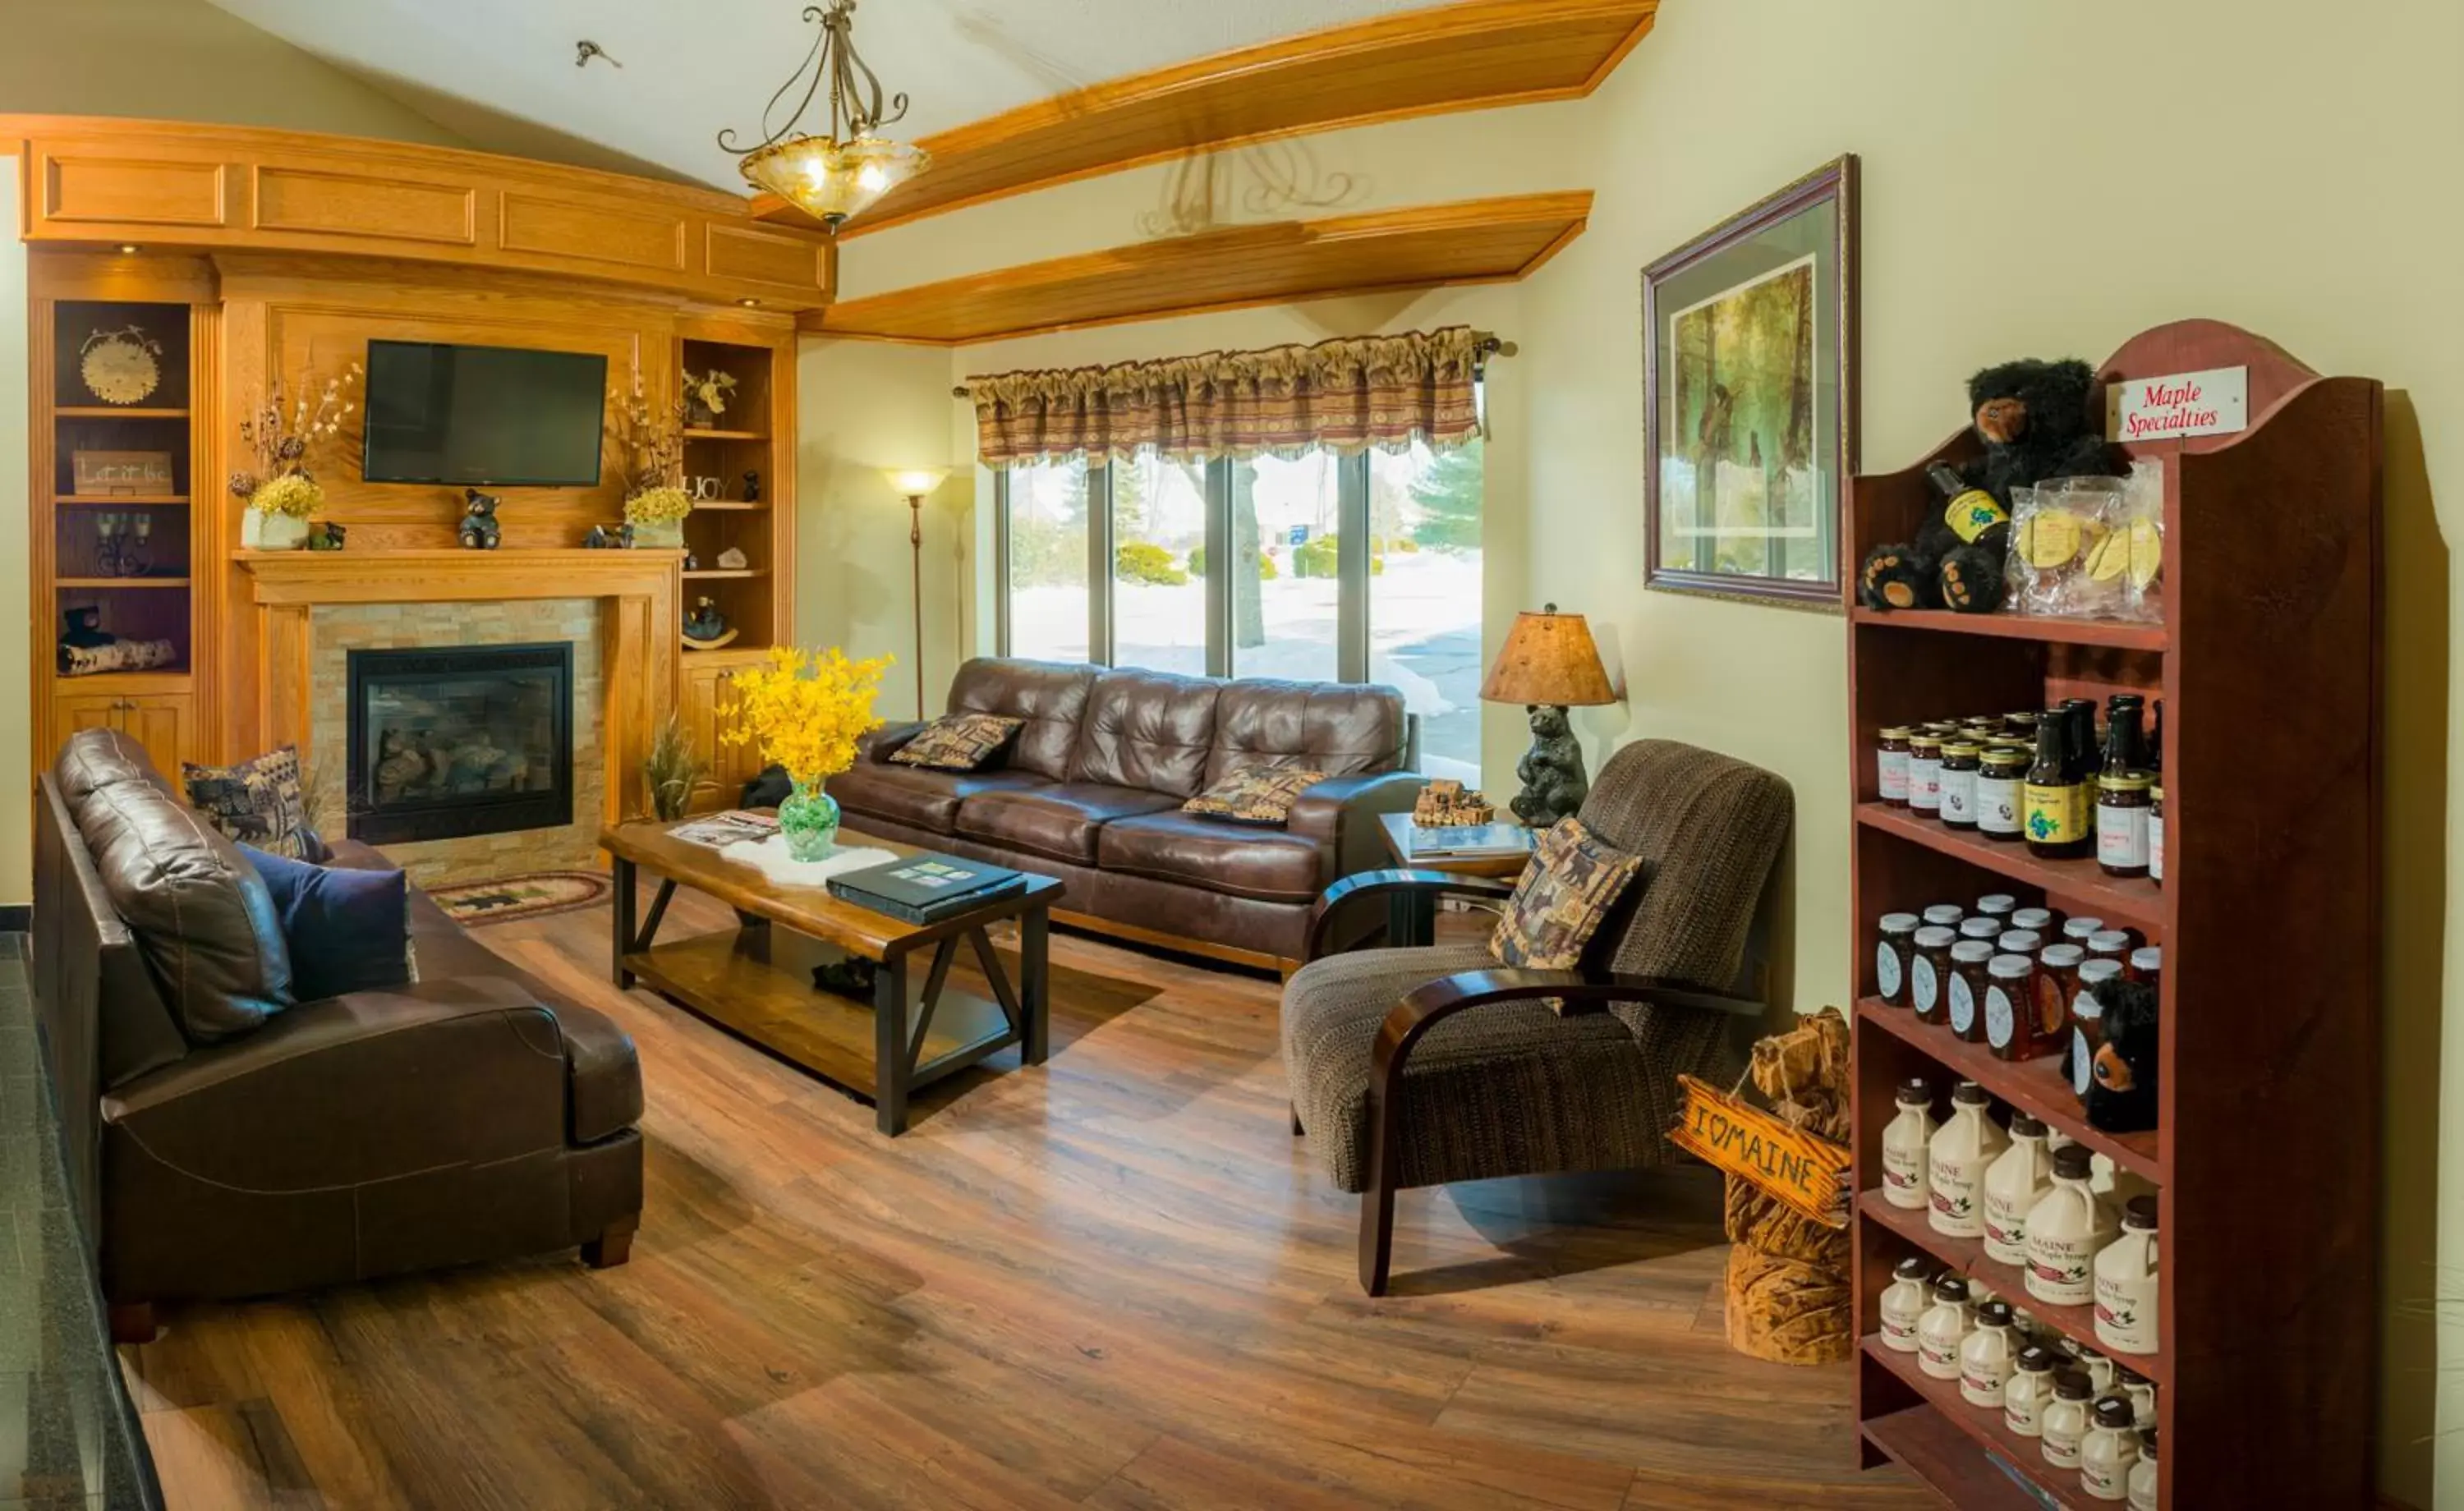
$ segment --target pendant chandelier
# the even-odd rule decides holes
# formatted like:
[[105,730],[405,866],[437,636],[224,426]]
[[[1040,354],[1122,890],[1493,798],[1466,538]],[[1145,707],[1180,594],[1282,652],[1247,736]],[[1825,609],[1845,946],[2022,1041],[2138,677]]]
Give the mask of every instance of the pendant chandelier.
[[[730,127],[716,137],[721,150],[741,154],[740,169],[746,181],[804,209],[834,233],[842,224],[929,165],[931,156],[919,148],[876,135],[878,128],[903,119],[910,103],[905,93],[891,96],[886,109],[880,80],[855,52],[851,20],[857,0],[831,0],[830,5],[804,7],[803,19],[820,24],[821,33],[803,63],[772,97],[760,121],[768,135],[748,150]],[[814,137],[796,128],[826,80],[830,125],[826,137]],[[779,106],[801,86],[803,91],[787,122],[772,130],[770,123]]]

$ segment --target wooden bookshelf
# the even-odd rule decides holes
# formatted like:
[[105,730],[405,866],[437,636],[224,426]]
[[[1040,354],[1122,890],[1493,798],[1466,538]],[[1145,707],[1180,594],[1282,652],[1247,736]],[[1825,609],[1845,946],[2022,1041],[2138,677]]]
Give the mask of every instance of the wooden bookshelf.
[[[1881,1138],[1899,1081],[1922,1075],[1944,1096],[1963,1078],[2091,1149],[2119,1184],[2156,1191],[2160,1204],[2160,1353],[2123,1362],[2157,1384],[2165,1506],[2368,1504],[2377,1319],[2378,884],[2377,619],[2382,388],[2374,380],[2321,377],[2266,340],[2215,321],[2183,321],[2134,337],[2101,369],[2106,382],[2244,366],[2252,423],[2243,432],[2122,449],[2164,465],[2167,624],[1849,609],[1855,1019],[1856,1281],[1859,1334],[1873,1335],[1891,1266],[1913,1252],[1979,1278],[2069,1336],[2094,1342],[2092,1309],[2034,1303],[2017,1272],[1879,1198]],[[2120,1135],[2093,1129],[2050,1059],[2012,1064],[1878,999],[1875,919],[1995,890],[2132,928],[2163,950],[2158,1128]],[[2050,862],[1879,802],[1874,754],[1882,726],[2027,708],[2128,690],[2163,701],[2167,883],[2108,878],[2092,861]],[[2077,1479],[1905,1360],[1875,1346],[1860,1350],[1856,1403],[1863,1462],[1897,1461],[1957,1506],[2087,1505]],[[1845,543],[1851,562],[1876,543],[1908,539],[1935,497],[1923,468],[1974,454],[1966,431],[1903,471],[1853,479]],[[2262,1198],[2251,1172],[2263,1159],[2266,1189],[2299,1193],[2294,1213]]]

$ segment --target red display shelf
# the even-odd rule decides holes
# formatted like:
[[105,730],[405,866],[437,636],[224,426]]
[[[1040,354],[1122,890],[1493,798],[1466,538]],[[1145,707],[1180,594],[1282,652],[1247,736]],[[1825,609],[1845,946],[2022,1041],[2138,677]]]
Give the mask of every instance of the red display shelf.
[[[2009,1430],[1999,1411],[1976,1407],[1962,1397],[1956,1382],[1938,1380],[1925,1374],[1913,1356],[1891,1350],[1873,1334],[1861,1340],[1862,1350],[1925,1398],[1925,1404],[1865,1422],[1864,1435],[1966,1511],[1988,1507],[2041,1507],[2046,1500],[2066,1511],[2099,1511],[2114,1503],[2098,1501],[2083,1490],[2076,1471],[2063,1471],[2044,1461],[2039,1442]],[[1991,1452],[2026,1478],[2035,1496],[2024,1491],[1979,1449]]]
[[1917,1048],[1959,1078],[1975,1082],[2005,1103],[2044,1122],[2048,1127],[2113,1161],[2118,1166],[2161,1186],[2167,1179],[2157,1131],[2117,1134],[2097,1129],[2087,1122],[2068,1082],[2061,1075],[2057,1054],[2017,1062],[1995,1058],[1988,1046],[1961,1040],[1946,1027],[1920,1022],[1909,1009],[1890,1007],[1876,997],[1859,1000],[1856,1016]]
[[1852,622],[1859,624],[2036,641],[2045,643],[2164,652],[2170,643],[2166,625],[2102,619],[2070,619],[2006,614],[1963,614],[1943,610],[1904,610],[1880,611],[1859,605],[1851,611]]
[[1898,836],[2054,895],[2091,906],[2106,922],[2134,928],[2154,943],[2166,936],[2166,895],[2162,888],[2144,879],[2124,879],[2108,876],[2093,859],[2047,861],[2032,857],[2023,843],[1991,841],[1881,802],[1865,802],[1855,809],[1859,824]]

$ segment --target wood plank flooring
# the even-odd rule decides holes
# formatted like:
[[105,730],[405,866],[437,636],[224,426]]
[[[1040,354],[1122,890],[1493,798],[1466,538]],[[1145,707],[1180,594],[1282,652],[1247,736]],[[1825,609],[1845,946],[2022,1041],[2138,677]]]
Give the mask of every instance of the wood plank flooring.
[[[480,937],[539,976],[610,1012],[638,1040],[647,1083],[647,1212],[628,1266],[591,1273],[567,1255],[259,1303],[172,1309],[164,1338],[121,1356],[174,1511],[340,1508],[1201,1507],[1905,1508],[1934,1503],[1896,1471],[1855,1471],[1847,1367],[1803,1371],[1743,1360],[1721,1340],[1719,1189],[1707,1171],[1472,1185],[1404,1194],[1398,1212],[1396,1295],[1371,1302],[1353,1279],[1354,1199],[1331,1191],[1288,1131],[1271,983],[1056,934],[1054,1057],[1044,1070],[971,1072],[927,1093],[908,1136],[882,1140],[868,1109],[643,991],[620,995],[606,982],[605,909],[492,926]],[[733,926],[715,903],[680,892],[665,938]]]

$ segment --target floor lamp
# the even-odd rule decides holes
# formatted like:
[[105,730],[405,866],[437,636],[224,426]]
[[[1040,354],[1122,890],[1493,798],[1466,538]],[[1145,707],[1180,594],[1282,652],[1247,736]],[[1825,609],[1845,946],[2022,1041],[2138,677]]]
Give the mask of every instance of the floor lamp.
[[885,475],[894,489],[906,499],[911,511],[911,546],[916,718],[928,718],[923,650],[923,613],[921,580],[921,559],[922,548],[921,511],[925,498],[935,492],[950,474],[947,468],[887,470]]

